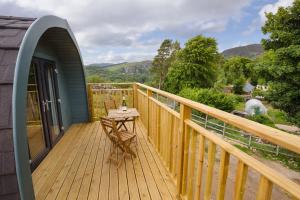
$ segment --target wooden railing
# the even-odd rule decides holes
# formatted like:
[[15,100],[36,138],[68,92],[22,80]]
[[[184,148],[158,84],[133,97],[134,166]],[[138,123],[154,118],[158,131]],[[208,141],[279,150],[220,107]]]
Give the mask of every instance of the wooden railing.
[[87,89],[89,98],[89,100],[90,120],[99,120],[101,116],[102,116],[106,115],[104,105],[104,101],[108,99],[113,99],[115,100],[117,105],[121,105],[123,95],[125,97],[129,107],[133,107],[133,83],[91,83],[87,85]]
[[[234,127],[250,135],[261,138],[266,143],[272,143],[282,148],[299,155],[300,153],[300,137],[293,135],[231,114],[175,95],[138,83],[132,84],[115,84],[109,88],[103,93],[99,92],[98,84],[93,84],[89,85],[90,106],[93,119],[97,119],[99,115],[95,114],[100,108],[94,106],[100,104],[105,95],[110,98],[113,93],[109,92],[110,88],[113,91],[121,85],[123,89],[130,88],[130,97],[133,106],[137,108],[140,114],[140,119],[145,126],[149,141],[153,144],[166,168],[167,168],[177,188],[178,196],[183,199],[203,199],[207,200],[214,199],[243,199],[243,197],[247,197],[251,199],[271,199],[273,194],[274,199],[300,199],[300,185],[294,182],[285,175],[254,158],[240,150],[232,144],[225,140],[225,137],[210,130],[206,129],[206,124],[202,126],[193,119],[194,113],[200,113],[204,114],[205,118],[213,118],[223,123],[224,131],[225,132],[226,127]],[[247,191],[247,184],[251,184],[251,191]],[[230,181],[232,177],[235,177],[233,181]]]
[[[296,199],[300,199],[300,185],[294,182],[280,172],[275,170],[240,150],[215,133],[206,129],[195,122],[192,118],[192,112],[200,112],[217,119],[229,126],[233,126],[256,136],[294,152],[300,155],[300,137],[293,135],[284,132],[231,114],[166,92],[141,84],[137,83],[133,85],[134,91],[134,106],[137,107],[141,115],[141,120],[146,127],[149,140],[155,147],[166,167],[169,171],[177,187],[178,194],[181,198],[192,199],[224,199],[227,190],[232,190],[227,187],[228,173],[235,164],[235,177],[231,195],[226,196],[227,199],[243,199],[246,190],[247,178],[250,172],[256,174],[259,178],[257,184],[255,193],[251,192],[252,199],[271,199],[273,188],[277,192],[283,190],[286,194],[287,198]],[[158,95],[174,102],[173,108],[158,100]],[[215,170],[216,166],[216,160],[221,160],[218,164],[218,170]],[[232,162],[235,158],[236,162]]]

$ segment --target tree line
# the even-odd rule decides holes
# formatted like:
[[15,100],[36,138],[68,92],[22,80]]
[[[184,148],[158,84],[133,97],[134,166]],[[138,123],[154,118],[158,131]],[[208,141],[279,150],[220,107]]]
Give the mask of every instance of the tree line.
[[[265,94],[266,99],[276,108],[278,108],[286,112],[294,122],[300,125],[300,0],[295,0],[292,6],[285,8],[279,8],[276,14],[270,13],[265,14],[267,19],[261,30],[268,38],[261,41],[263,47],[265,51],[262,55],[254,59],[242,57],[233,57],[226,59],[218,52],[216,39],[199,35],[188,40],[185,45],[181,49],[179,42],[168,39],[164,40],[161,45],[150,69],[151,77],[151,84],[158,88],[196,100],[199,100],[197,94],[201,95],[202,99],[209,94],[214,94],[221,93],[225,86],[229,85],[233,85],[234,93],[241,94],[243,86],[246,82],[256,85],[258,84],[267,85],[269,89]],[[208,90],[204,95],[202,90]],[[232,99],[227,100],[232,102]]]

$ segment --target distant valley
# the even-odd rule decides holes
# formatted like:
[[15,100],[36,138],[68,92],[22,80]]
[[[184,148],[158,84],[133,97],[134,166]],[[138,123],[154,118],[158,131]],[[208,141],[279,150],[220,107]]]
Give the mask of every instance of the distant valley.
[[99,63],[91,64],[86,66],[86,75],[89,76],[93,75],[97,75],[104,79],[104,81],[122,82],[135,81],[144,83],[145,82],[149,80],[149,71],[152,61],[146,60],[147,61],[135,62],[127,62],[115,64],[111,63]]
[[[96,63],[85,66],[86,72],[87,77],[93,76],[97,76],[101,77],[101,81],[110,82],[133,82],[133,81],[145,83],[145,82],[150,81],[150,74],[149,70],[153,61],[147,60],[146,61],[134,62],[112,63]],[[221,53],[226,58],[234,56],[242,56],[250,58],[255,58],[263,53],[263,47],[259,44],[253,44],[249,45],[232,48],[225,50]]]

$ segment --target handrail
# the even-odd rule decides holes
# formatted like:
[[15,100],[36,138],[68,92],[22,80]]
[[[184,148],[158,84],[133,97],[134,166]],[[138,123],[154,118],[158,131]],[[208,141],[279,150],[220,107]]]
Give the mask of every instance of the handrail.
[[[257,200],[270,200],[272,195],[273,185],[277,185],[282,189],[289,194],[292,199],[300,199],[300,185],[294,182],[279,171],[275,170],[263,163],[245,153],[218,135],[207,129],[207,121],[208,115],[224,122],[223,129],[223,135],[227,125],[236,127],[246,132],[251,136],[253,134],[299,154],[300,152],[300,137],[254,122],[196,102],[175,95],[137,82],[133,87],[136,101],[135,106],[139,111],[141,115],[140,119],[145,126],[148,139],[153,144],[174,181],[177,188],[178,197],[182,199],[199,199],[201,195],[206,200],[211,199],[213,191],[213,187],[216,187],[217,199],[224,199],[226,191],[226,183],[230,167],[232,171],[234,163],[229,160],[231,156],[237,159],[234,187],[233,199],[243,199],[246,188],[248,173],[259,178],[259,184],[255,195]],[[193,109],[206,114],[204,127],[194,121],[192,114]],[[170,108],[164,103],[159,100],[160,95],[175,102],[179,107]],[[217,185],[213,185],[213,181],[217,175],[214,168],[219,156],[219,167]],[[255,170],[257,175],[250,171],[248,172],[248,168]],[[282,191],[275,187],[276,192]],[[203,190],[202,183],[206,183]],[[220,154],[216,153],[220,149]]]
[[212,141],[221,147],[229,153],[235,156],[250,167],[261,173],[263,176],[267,177],[275,184],[287,191],[291,191],[292,196],[300,196],[300,194],[299,185],[283,176],[283,175],[279,173],[273,169],[265,165],[261,165],[261,162],[245,153],[239,150],[232,145],[216,135],[212,134],[211,133],[211,132],[198,125],[194,122],[190,120],[185,120],[185,123],[190,126],[197,131],[204,135],[204,136]]
[[[274,170],[261,162],[245,153],[224,139],[226,129],[239,128],[242,135],[247,134],[250,138],[254,135],[262,138],[285,148],[299,154],[300,152],[300,137],[260,124],[193,101],[175,95],[143,84],[137,83],[130,84],[126,83],[116,83],[112,85],[129,85],[130,89],[122,89],[118,92],[113,89],[105,89],[105,93],[101,93],[102,89],[92,89],[93,85],[102,85],[100,84],[88,84],[92,117],[94,109],[98,114],[101,109],[100,105],[103,99],[108,97],[120,100],[120,92],[123,90],[130,96],[132,105],[137,108],[140,114],[140,119],[146,129],[147,137],[156,149],[158,154],[168,171],[177,188],[178,197],[185,199],[199,199],[202,195],[206,200],[211,199],[213,191],[213,187],[217,187],[216,189],[217,199],[224,199],[226,191],[226,181],[230,170],[234,169],[234,162],[230,161],[231,156],[237,158],[233,197],[233,199],[243,199],[246,188],[246,182],[248,175],[248,168],[255,170],[258,174],[254,176],[259,178],[259,185],[256,191],[256,199],[260,200],[262,199],[267,200],[271,199],[273,187],[275,185],[284,190],[293,199],[300,199],[300,185],[294,182],[279,171]],[[221,120],[223,125],[214,125],[222,127],[222,136],[214,133],[207,129],[208,125],[208,116]],[[204,124],[200,125],[193,116],[193,109],[206,114]],[[217,185],[213,185],[216,174],[214,168],[219,159],[219,167]],[[161,101],[160,98],[172,101],[172,108]],[[279,189],[275,187],[276,192],[283,193]],[[201,184],[205,183],[204,192]],[[255,175],[250,170],[249,174]],[[180,108],[180,112],[176,109]],[[220,150],[220,154],[216,152]]]
[[294,152],[300,154],[300,137],[295,135],[290,134],[280,130],[270,127],[264,125],[223,111],[191,100],[154,88],[140,83],[135,84],[140,87],[151,91],[174,100],[191,108],[202,112],[218,119],[224,122],[234,126],[255,135]]

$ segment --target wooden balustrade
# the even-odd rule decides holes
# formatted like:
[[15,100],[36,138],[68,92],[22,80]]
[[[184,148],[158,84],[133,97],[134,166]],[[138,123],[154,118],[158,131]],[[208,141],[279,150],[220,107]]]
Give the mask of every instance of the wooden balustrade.
[[[208,130],[196,123],[191,118],[191,114],[192,110],[199,111],[235,127],[285,148],[300,155],[300,137],[269,127],[257,123],[231,114],[169,93],[138,83],[133,87],[136,101],[135,103],[141,115],[141,120],[147,129],[150,142],[154,145],[163,163],[164,163],[177,187],[178,196],[184,199],[202,199],[209,200],[212,198],[220,200],[225,199],[227,181],[229,170],[233,165],[231,161],[233,157],[237,160],[235,168],[235,175],[233,193],[232,199],[243,199],[246,189],[246,184],[250,168],[259,173],[260,178],[256,193],[252,195],[260,200],[264,200],[271,199],[273,186],[274,184],[285,191],[291,199],[300,199],[300,185],[294,182],[279,172],[271,168],[240,150],[215,133]],[[171,108],[153,97],[159,95],[170,99],[177,102],[180,106],[179,112]],[[216,159],[219,159],[217,174],[214,169],[216,166]],[[213,197],[213,190],[216,191]]]
[[[247,190],[246,184],[249,176],[250,170],[254,170],[259,176],[258,185],[256,193],[250,194],[258,200],[266,200],[271,199],[275,186],[280,188],[286,192],[291,199],[300,199],[300,185],[294,182],[281,173],[271,168],[240,150],[222,138],[222,136],[206,129],[206,121],[203,127],[192,120],[192,111],[197,111],[206,114],[206,120],[208,116],[218,119],[223,122],[225,133],[225,126],[232,126],[250,134],[261,138],[272,143],[296,153],[300,155],[300,137],[269,127],[196,102],[138,83],[125,83],[121,84],[103,84],[111,88],[100,87],[101,84],[88,84],[90,111],[93,120],[98,118],[104,98],[113,98],[119,101],[124,94],[128,96],[129,104],[137,108],[140,114],[140,119],[147,130],[147,135],[149,140],[154,146],[163,163],[169,172],[172,179],[177,188],[178,197],[185,199],[203,199],[208,200],[212,199],[222,200],[226,197],[232,199],[243,199]],[[228,183],[229,172],[234,167],[234,185],[230,188],[227,187]],[[158,96],[165,97],[176,103],[172,108],[159,100]],[[226,191],[229,189],[232,191],[232,196],[228,197]],[[236,159],[235,163],[231,160]]]

